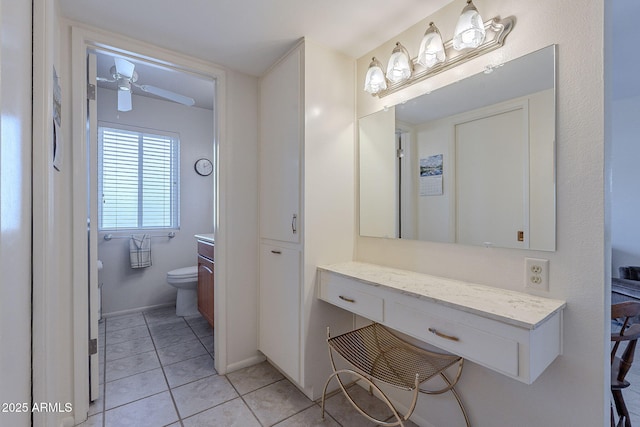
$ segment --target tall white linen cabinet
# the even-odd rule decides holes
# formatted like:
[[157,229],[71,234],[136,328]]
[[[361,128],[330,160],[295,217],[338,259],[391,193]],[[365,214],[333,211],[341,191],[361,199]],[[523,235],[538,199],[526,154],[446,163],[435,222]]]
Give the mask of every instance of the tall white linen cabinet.
[[259,158],[260,200],[259,350],[309,397],[314,399],[319,396],[330,369],[326,339],[326,328],[331,326],[332,334],[349,330],[353,325],[353,315],[316,299],[316,265],[353,260],[355,229],[355,150],[354,59],[304,39],[272,67],[260,80],[260,154]]

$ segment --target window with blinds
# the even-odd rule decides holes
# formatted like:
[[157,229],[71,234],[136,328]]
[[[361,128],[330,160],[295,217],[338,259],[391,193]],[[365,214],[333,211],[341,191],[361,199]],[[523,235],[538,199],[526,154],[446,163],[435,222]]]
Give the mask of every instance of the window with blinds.
[[154,134],[126,129],[98,126],[98,210],[100,230],[138,229],[179,229],[179,140],[177,136]]

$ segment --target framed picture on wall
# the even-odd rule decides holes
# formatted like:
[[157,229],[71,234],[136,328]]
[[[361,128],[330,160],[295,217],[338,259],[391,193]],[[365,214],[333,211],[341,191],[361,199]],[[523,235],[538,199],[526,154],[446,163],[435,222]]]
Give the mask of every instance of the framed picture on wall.
[[443,154],[437,154],[420,159],[420,185],[419,187],[421,196],[443,195]]

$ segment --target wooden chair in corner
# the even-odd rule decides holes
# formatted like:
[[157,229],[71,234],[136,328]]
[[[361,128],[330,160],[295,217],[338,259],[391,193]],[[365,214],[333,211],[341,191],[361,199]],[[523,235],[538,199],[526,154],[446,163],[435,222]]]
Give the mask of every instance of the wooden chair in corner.
[[[634,301],[633,300],[611,305],[611,318],[622,321],[622,326],[619,332],[612,332],[611,337],[613,344],[611,352],[611,388],[614,402],[619,419],[615,427],[632,427],[628,411],[623,397],[622,390],[629,387],[630,383],[625,378],[632,365],[637,341],[640,336],[640,323],[631,324],[630,319],[636,316],[640,315],[640,302]],[[613,411],[611,417],[611,421],[612,427],[614,427]]]

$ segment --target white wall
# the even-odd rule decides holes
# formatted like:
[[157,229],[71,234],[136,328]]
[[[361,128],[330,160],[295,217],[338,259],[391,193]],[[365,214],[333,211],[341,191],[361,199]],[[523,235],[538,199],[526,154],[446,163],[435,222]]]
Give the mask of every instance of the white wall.
[[[550,259],[550,291],[544,295],[568,301],[564,319],[564,353],[531,385],[525,385],[470,363],[466,364],[459,388],[475,427],[514,426],[599,426],[607,424],[609,411],[608,372],[608,305],[606,278],[609,272],[605,264],[604,192],[603,57],[603,1],[584,3],[544,0],[532,3],[507,0],[477,0],[475,4],[485,18],[514,15],[518,21],[502,48],[380,100],[357,89],[357,116],[361,117],[415,95],[482,71],[485,65],[512,59],[554,43],[559,44],[558,67],[557,157],[557,251],[547,252],[471,247],[449,244],[365,238],[357,238],[356,259],[509,289],[524,291],[524,257],[532,256]],[[357,88],[362,87],[366,69],[372,56],[387,60],[395,42],[400,39],[414,56],[421,38],[430,21],[434,21],[446,39],[450,39],[462,6],[456,3],[446,7],[358,60]],[[422,397],[416,414],[436,426],[450,426],[459,414],[440,411],[433,403],[437,400]]]
[[[0,50],[0,269],[2,273],[0,279],[0,403],[26,402],[30,406],[31,396],[31,349],[31,122],[31,21],[32,11],[31,2],[18,2],[11,0],[1,0],[0,5],[0,26],[2,30]],[[30,411],[22,412],[0,412],[0,425],[9,425],[19,427],[30,425]]]
[[640,182],[640,169],[637,164],[640,157],[640,144],[638,144],[638,135],[640,135],[640,123],[637,118],[640,110],[640,97],[630,97],[612,101],[612,147],[611,166],[612,174],[611,203],[612,277],[619,277],[618,270],[619,266],[640,266],[640,196],[638,192],[638,182]]
[[[102,239],[107,232],[98,232],[98,256],[105,266],[99,274],[99,280],[102,285],[102,309],[104,315],[175,302],[176,289],[166,283],[166,273],[171,270],[197,264],[197,246],[193,234],[213,233],[214,174],[204,177],[197,174],[193,167],[194,161],[203,157],[213,160],[213,144],[214,140],[213,111],[137,95],[133,95],[133,109],[128,112],[117,112],[117,92],[99,87],[97,99],[98,120],[106,126],[120,124],[144,128],[152,134],[154,130],[177,133],[180,139],[180,229],[174,238],[160,237],[151,239],[152,267],[132,270],[129,260],[129,238],[106,240]],[[160,230],[149,230],[150,235],[164,235],[168,233]],[[126,233],[111,232],[115,236],[127,237]]]
[[395,108],[390,109],[360,119],[359,146],[359,153],[360,163],[367,167],[360,167],[360,179],[362,191],[360,193],[360,205],[363,210],[370,213],[365,216],[361,216],[360,225],[360,234],[367,236],[383,236],[392,238],[397,235],[397,197],[396,148],[394,143],[395,121]]
[[227,137],[220,143],[225,145],[226,154],[222,158],[221,168],[227,180],[225,202],[220,208],[226,211],[226,222],[220,225],[226,234],[227,254],[226,259],[227,279],[227,366],[231,369],[238,369],[259,357],[257,349],[258,275],[258,106],[258,79],[239,73],[229,72],[227,82]]

